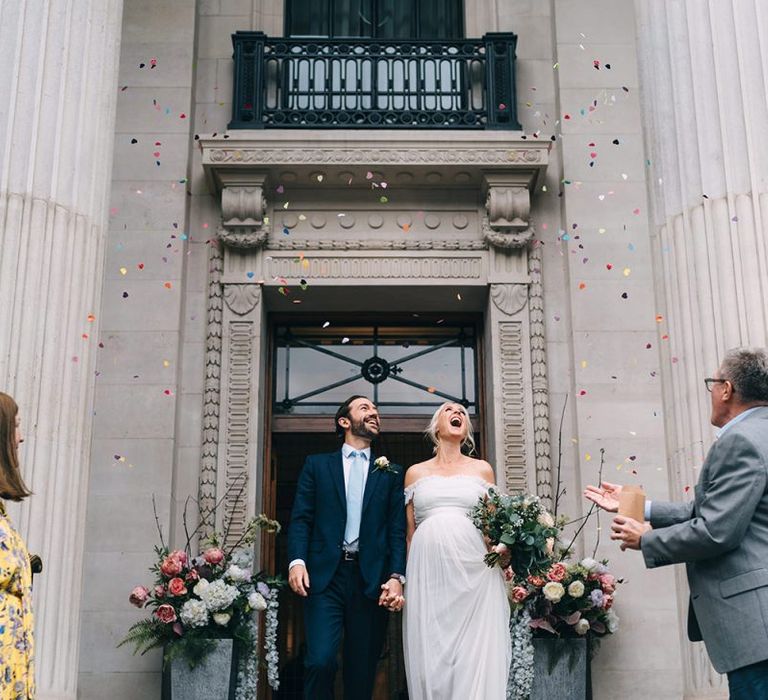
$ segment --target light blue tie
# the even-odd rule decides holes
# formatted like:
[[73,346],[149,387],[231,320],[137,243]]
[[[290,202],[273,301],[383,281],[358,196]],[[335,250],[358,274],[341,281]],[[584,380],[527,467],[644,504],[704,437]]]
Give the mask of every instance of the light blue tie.
[[349,545],[358,541],[361,519],[364,477],[367,460],[363,452],[352,451],[347,455],[351,460],[351,466],[347,488],[347,515],[344,540]]

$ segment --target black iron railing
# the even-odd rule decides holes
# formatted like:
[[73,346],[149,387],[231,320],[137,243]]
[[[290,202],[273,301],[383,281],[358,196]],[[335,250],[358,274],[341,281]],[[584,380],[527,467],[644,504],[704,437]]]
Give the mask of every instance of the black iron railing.
[[238,32],[233,34],[234,56],[234,84],[232,129],[277,128],[377,128],[520,129],[516,113],[515,74],[516,35],[509,33],[490,33],[481,38],[441,41],[419,40],[325,39],[271,38],[260,32]]

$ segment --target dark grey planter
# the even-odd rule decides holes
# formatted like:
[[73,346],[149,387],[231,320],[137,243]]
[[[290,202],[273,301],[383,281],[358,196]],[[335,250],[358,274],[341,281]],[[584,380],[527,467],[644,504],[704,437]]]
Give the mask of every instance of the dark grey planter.
[[591,696],[587,642],[585,638],[572,639],[544,638],[534,638],[534,677],[530,700],[588,700]]
[[168,664],[163,672],[162,700],[234,700],[237,678],[237,664],[233,639],[216,639],[212,651],[191,670],[188,661],[182,658],[175,659]]

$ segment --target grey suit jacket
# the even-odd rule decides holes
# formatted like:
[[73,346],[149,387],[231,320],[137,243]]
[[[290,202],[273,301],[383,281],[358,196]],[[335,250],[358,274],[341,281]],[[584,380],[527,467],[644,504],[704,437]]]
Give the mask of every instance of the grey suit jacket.
[[641,538],[641,548],[648,568],[685,562],[691,595],[688,630],[692,642],[703,639],[714,668],[722,674],[768,658],[768,407],[761,407],[728,429],[711,448],[703,465],[693,501],[685,504],[652,501],[650,522],[654,529]]

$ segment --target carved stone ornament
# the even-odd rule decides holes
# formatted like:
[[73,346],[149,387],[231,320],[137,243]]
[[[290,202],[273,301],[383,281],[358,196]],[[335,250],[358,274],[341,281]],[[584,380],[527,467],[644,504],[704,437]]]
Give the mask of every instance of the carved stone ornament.
[[528,285],[524,284],[492,284],[490,291],[491,298],[498,309],[507,316],[512,316],[519,312],[525,306],[528,296]]
[[520,248],[525,246],[532,240],[534,232],[530,219],[531,204],[530,189],[531,183],[519,174],[506,174],[486,173],[485,178],[486,200],[486,209],[487,215],[482,222],[483,237],[489,244],[501,249]]
[[242,316],[248,313],[252,310],[260,303],[261,297],[261,286],[257,284],[224,284],[224,299],[229,309],[237,315]]
[[227,246],[240,249],[254,249],[262,247],[269,237],[270,229],[266,216],[267,203],[264,194],[265,174],[255,173],[236,177],[222,177],[221,201],[222,215],[222,227],[219,231],[219,238]]

